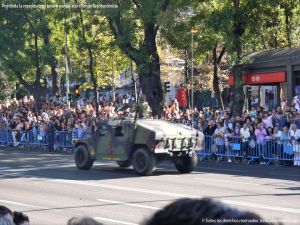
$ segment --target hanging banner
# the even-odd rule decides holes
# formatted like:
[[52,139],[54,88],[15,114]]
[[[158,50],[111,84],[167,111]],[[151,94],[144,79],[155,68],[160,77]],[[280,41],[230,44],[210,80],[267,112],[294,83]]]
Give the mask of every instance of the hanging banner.
[[186,107],[188,105],[187,90],[183,89],[178,89],[177,91],[177,95],[178,103],[180,107]]

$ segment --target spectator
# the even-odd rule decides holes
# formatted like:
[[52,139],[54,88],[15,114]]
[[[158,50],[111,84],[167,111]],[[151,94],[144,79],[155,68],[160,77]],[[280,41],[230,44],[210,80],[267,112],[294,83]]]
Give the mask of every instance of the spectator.
[[209,121],[208,124],[209,125],[205,128],[204,133],[206,135],[212,136],[214,133],[216,128],[213,121]]
[[215,224],[221,225],[230,224],[236,224],[249,225],[254,224],[266,225],[271,224],[266,222],[260,222],[263,220],[259,216],[253,213],[236,209],[217,201],[207,198],[201,199],[181,199],[174,202],[168,205],[154,214],[152,217],[143,223],[145,225],[192,225]]
[[13,218],[12,211],[8,208],[5,206],[1,206],[0,204],[0,218],[3,217],[4,217],[11,221],[12,222],[13,222]]
[[299,96],[294,96],[293,99],[293,104],[295,108],[297,111],[298,112],[300,112],[300,100]]
[[267,133],[264,127],[263,123],[259,124],[255,130],[255,134],[256,138],[258,144],[263,144],[266,136],[267,136]]
[[274,102],[275,104],[274,99],[275,101],[274,96],[274,92],[271,90],[267,91],[269,92],[269,106],[268,104],[269,110],[272,110],[274,106]]
[[257,145],[259,152],[261,163],[261,164],[265,164],[264,160],[263,159],[263,155],[266,154],[266,150],[265,139],[267,135],[267,132],[263,125],[263,123],[260,123],[255,130],[255,134],[257,142]]
[[266,111],[264,114],[264,118],[262,119],[263,125],[266,129],[267,128],[269,127],[273,128],[273,121],[272,123],[273,114],[269,115]]
[[291,138],[293,146],[294,156],[294,166],[300,166],[300,150],[299,146],[300,136],[300,128],[299,130],[296,124],[292,124],[290,129],[289,134]]
[[16,225],[30,225],[29,221],[29,217],[21,212],[15,212],[17,211],[13,212],[13,220],[15,224]]
[[[232,135],[229,128],[226,128],[225,130],[224,137],[224,141],[227,155],[230,155],[231,150],[230,147],[230,142],[229,140]],[[228,162],[232,162],[232,161],[230,157],[228,157]]]
[[15,225],[11,220],[6,217],[0,216],[0,225]]
[[67,223],[67,225],[102,225],[102,223],[97,222],[97,221],[90,217],[74,217],[70,219]]
[[240,130],[240,137],[242,138],[241,142],[241,146],[244,158],[245,157],[247,156],[247,152],[248,148],[250,135],[250,131],[248,127],[248,124],[246,123],[245,122],[243,126]]
[[224,135],[225,131],[223,127],[222,127],[220,123],[218,123],[213,135],[214,139],[214,141],[216,144],[217,148],[216,151],[217,149],[217,154],[221,154],[222,152],[224,155],[224,143],[225,145],[224,139]]

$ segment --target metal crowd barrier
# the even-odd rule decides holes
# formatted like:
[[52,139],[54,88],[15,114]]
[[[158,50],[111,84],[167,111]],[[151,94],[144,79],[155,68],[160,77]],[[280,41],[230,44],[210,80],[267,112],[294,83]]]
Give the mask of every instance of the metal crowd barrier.
[[[197,153],[199,154],[200,160],[204,160],[210,157],[212,157],[218,160],[228,159],[235,158],[245,158],[249,164],[255,162],[263,162],[267,164],[270,164],[276,161],[288,161],[300,164],[300,143],[293,141],[288,140],[284,141],[280,140],[266,140],[261,143],[257,143],[256,139],[243,140],[239,137],[223,137],[205,136],[204,142],[205,148]],[[297,158],[293,157],[297,154]]]
[[[243,140],[239,137],[223,137],[205,136],[204,143],[204,150],[197,151],[201,161],[212,157],[218,160],[229,159],[233,158],[237,159],[246,158],[249,164],[255,162],[262,161],[268,164],[270,164],[275,161],[285,161],[294,162],[295,165],[300,165],[300,141],[299,143],[295,140],[266,140],[259,144],[255,139]],[[23,131],[16,131],[0,128],[0,145],[5,146],[12,146],[21,145],[28,148],[31,147],[40,147],[47,148],[51,146],[54,148],[54,151],[60,151],[65,149],[72,150],[74,149],[74,144],[76,140],[82,138],[85,134],[76,130],[74,131],[62,131],[44,132],[33,129],[27,132]]]
[[[77,131],[61,131],[45,132],[33,129],[26,132],[24,131],[20,131],[8,130],[0,127],[0,145],[5,146],[14,146],[21,145],[28,148],[31,147],[37,147],[48,148],[50,144],[53,146],[54,150],[59,151],[64,149],[68,149],[70,150],[74,149],[75,140],[79,139]],[[82,133],[80,139],[85,135]]]

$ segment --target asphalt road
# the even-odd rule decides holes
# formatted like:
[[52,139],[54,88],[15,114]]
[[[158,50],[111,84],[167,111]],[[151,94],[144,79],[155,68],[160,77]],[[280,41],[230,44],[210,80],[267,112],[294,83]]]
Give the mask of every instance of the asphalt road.
[[190,174],[183,175],[178,173],[171,164],[165,163],[160,166],[153,176],[145,177],[138,177],[131,168],[122,170],[113,162],[97,162],[90,171],[80,171],[75,168],[72,154],[53,154],[23,150],[1,149],[0,154],[0,205],[5,205],[14,210],[25,212],[30,218],[32,225],[59,225],[66,224],[69,218],[76,216],[84,215],[93,217],[105,224],[128,225],[139,224],[159,209],[176,199],[186,197],[212,197],[238,208],[256,212],[268,221],[278,220],[288,224],[300,225],[300,168],[259,165],[242,165],[231,163],[199,162],[197,170]]

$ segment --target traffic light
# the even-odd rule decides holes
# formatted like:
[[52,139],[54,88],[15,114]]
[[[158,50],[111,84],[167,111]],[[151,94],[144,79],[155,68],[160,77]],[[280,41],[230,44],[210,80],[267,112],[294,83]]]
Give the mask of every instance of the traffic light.
[[72,103],[73,103],[74,99],[74,95],[70,93],[68,95],[68,101]]
[[74,91],[74,98],[76,99],[80,97],[80,85],[76,85]]
[[164,82],[164,89],[165,93],[170,92],[170,82]]

